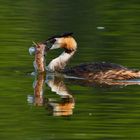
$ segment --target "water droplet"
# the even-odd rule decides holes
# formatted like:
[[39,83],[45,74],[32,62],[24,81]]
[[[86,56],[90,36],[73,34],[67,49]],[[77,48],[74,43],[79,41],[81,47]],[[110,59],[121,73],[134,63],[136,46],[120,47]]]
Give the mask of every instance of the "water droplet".
[[35,47],[30,47],[29,50],[30,55],[36,54],[35,53]]

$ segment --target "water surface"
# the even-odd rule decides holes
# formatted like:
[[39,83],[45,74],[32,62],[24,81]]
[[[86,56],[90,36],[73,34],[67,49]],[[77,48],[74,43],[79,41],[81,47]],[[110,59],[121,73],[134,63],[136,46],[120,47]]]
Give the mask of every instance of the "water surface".
[[[78,51],[70,63],[70,66],[85,62],[100,61],[104,61],[116,63],[127,66],[131,68],[140,68],[140,50],[139,46],[140,42],[139,35],[140,31],[139,6],[139,2],[136,0],[119,1],[107,0],[103,1],[99,0],[88,1],[76,0],[78,1],[63,0],[59,1],[55,0],[49,1],[39,1],[35,0],[23,1],[18,1],[2,0],[0,6],[0,42],[1,46],[0,55],[0,111],[0,139],[5,140],[35,140],[58,139],[64,140],[69,139],[86,139],[84,140],[95,139],[99,140],[104,139],[108,140],[111,139],[127,139],[140,139],[140,86],[138,85],[113,87],[91,86],[86,86],[75,84],[67,81],[63,81],[73,100],[68,101],[73,104],[72,105],[71,115],[65,116],[53,116],[53,111],[44,105],[37,106],[33,103],[29,103],[26,98],[30,97],[33,98],[34,92],[33,84],[35,77],[28,74],[34,71],[32,64],[34,58],[28,54],[28,49],[31,45],[33,41],[42,41],[54,34],[69,31],[73,31],[78,44]],[[56,103],[60,103],[64,102],[59,95],[52,92],[50,87],[44,81],[43,89],[44,93],[43,97],[46,102],[50,99]],[[57,55],[61,53],[62,50],[57,50],[47,54],[47,63]]]

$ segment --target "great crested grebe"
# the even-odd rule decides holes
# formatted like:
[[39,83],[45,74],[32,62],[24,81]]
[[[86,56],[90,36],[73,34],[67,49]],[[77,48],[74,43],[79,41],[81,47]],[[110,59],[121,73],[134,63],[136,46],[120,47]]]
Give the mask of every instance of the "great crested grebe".
[[65,33],[63,34],[54,36],[48,39],[44,42],[39,44],[39,45],[43,45],[50,50],[61,48],[64,49],[64,52],[59,56],[51,61],[47,67],[47,71],[65,73],[66,75],[73,76],[86,79],[89,80],[99,81],[112,80],[126,80],[131,79],[140,78],[140,71],[127,68],[123,66],[111,63],[103,62],[87,63],[76,66],[70,68],[66,68],[66,66],[68,62],[72,57],[75,53],[77,49],[77,44],[75,40],[72,35],[74,33]]

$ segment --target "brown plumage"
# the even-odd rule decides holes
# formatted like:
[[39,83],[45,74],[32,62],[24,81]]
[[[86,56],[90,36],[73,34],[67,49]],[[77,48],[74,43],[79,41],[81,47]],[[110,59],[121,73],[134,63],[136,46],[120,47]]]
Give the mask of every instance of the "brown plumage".
[[73,37],[69,36],[70,37],[62,37],[61,40],[62,44],[61,42],[61,48],[65,49],[67,51],[72,51],[76,50],[77,46],[76,48],[77,45],[76,42]]
[[113,80],[127,80],[131,79],[140,78],[140,71],[136,70],[132,70],[127,68],[120,65],[114,64],[112,63],[102,62],[100,63],[91,63],[83,64],[70,68],[64,70],[63,72],[69,75],[74,76],[80,77],[83,78],[90,80],[98,81]]

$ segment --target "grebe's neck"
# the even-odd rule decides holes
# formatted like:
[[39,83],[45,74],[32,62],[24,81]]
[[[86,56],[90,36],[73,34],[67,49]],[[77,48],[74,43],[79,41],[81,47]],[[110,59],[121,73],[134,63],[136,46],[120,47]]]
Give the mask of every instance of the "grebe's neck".
[[74,51],[69,51],[71,52],[67,51],[69,52],[65,51],[58,57],[52,60],[47,67],[47,70],[54,72],[57,71],[63,71],[65,67],[70,59],[74,54],[76,51],[77,50],[72,50]]
[[77,44],[74,38],[70,36],[69,37],[55,38],[55,41],[51,48],[52,49],[63,48],[65,51],[58,57],[52,60],[49,64],[47,68],[48,70],[53,72],[56,71],[63,71],[66,65],[70,59],[74,54],[75,53],[77,48]]

